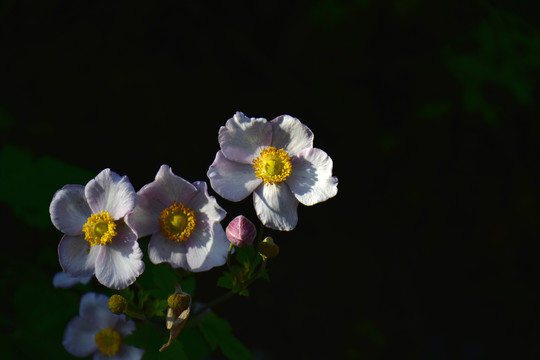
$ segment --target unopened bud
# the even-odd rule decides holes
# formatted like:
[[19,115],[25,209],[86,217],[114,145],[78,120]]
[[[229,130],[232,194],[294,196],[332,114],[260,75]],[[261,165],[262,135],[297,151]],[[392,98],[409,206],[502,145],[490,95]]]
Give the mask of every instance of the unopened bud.
[[123,296],[115,294],[110,297],[108,301],[108,306],[111,312],[115,314],[122,314],[127,309],[128,303],[128,302]]
[[248,219],[242,215],[239,215],[232,220],[229,224],[226,229],[226,235],[230,242],[234,245],[240,247],[248,246],[252,244],[256,236],[256,229],[254,224]]
[[270,237],[268,237],[258,244],[257,249],[260,255],[267,259],[272,259],[278,256],[279,252],[279,247],[278,245],[274,243],[273,239]]
[[173,294],[169,296],[167,300],[168,306],[176,311],[182,311],[188,308],[190,300],[190,296],[185,294]]

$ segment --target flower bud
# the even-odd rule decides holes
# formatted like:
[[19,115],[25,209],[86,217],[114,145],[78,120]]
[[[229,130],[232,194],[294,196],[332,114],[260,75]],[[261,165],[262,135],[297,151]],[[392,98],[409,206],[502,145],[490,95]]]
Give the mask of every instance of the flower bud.
[[248,219],[242,215],[239,215],[230,222],[226,229],[226,235],[230,242],[234,245],[239,247],[248,246],[252,244],[255,238],[256,234],[256,229],[254,224]]
[[166,317],[166,329],[170,330],[168,342],[163,345],[159,350],[161,352],[170,346],[179,334],[185,325],[190,313],[191,307],[191,296],[187,293],[182,291],[181,285],[177,283],[175,286],[175,293],[169,296],[167,300],[168,306]]
[[279,252],[279,247],[278,245],[274,243],[273,239],[270,237],[268,237],[258,244],[257,249],[257,250],[261,256],[265,259],[272,259],[278,256]]
[[108,301],[108,306],[110,310],[113,314],[122,314],[127,309],[128,303],[128,302],[123,296],[115,294],[110,297]]
[[180,312],[188,308],[190,301],[190,296],[186,294],[179,294],[175,293],[175,294],[170,295],[167,300],[168,306],[176,311],[180,311]]

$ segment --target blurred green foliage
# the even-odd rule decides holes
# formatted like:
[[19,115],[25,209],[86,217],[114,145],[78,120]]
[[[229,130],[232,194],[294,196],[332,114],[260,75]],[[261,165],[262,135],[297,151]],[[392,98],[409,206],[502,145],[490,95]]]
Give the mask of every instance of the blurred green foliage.
[[43,229],[51,226],[48,210],[48,206],[55,192],[67,184],[86,184],[94,175],[88,171],[48,156],[35,156],[29,151],[21,147],[5,144],[0,150],[0,189],[0,200],[10,205],[16,215],[25,221],[28,225]]

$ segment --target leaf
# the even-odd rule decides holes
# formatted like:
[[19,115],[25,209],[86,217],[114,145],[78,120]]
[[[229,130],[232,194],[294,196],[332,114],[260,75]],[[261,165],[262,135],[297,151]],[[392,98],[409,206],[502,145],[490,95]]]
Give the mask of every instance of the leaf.
[[134,346],[146,350],[143,356],[143,360],[148,359],[164,359],[177,360],[192,359],[188,357],[184,351],[183,344],[177,341],[173,342],[169,348],[165,351],[160,353],[159,350],[169,332],[163,328],[157,329],[157,328],[143,323],[137,322],[137,327],[133,333],[125,337],[123,340],[126,344]]
[[244,296],[250,296],[250,293],[248,289],[242,289],[244,290],[240,290],[238,293],[239,295]]
[[219,344],[222,337],[226,334],[231,332],[232,328],[230,324],[225,320],[220,318],[213,313],[208,313],[202,320],[199,327],[204,336],[206,340],[209,344],[212,350],[215,350]]
[[180,285],[181,285],[183,291],[189,294],[193,297],[195,293],[196,283],[196,279],[194,276],[190,276],[180,281]]
[[170,294],[174,293],[174,285],[177,281],[177,277],[175,272],[169,264],[161,264],[150,267],[151,275],[152,275],[153,285],[158,288],[153,292],[154,297],[166,298]]
[[117,293],[125,298],[128,302],[129,303],[133,304],[134,302],[134,297],[135,295],[133,290],[129,288],[124,289],[120,290]]
[[154,299],[150,307],[149,305],[146,311],[147,316],[151,317],[155,316],[161,318],[165,316],[165,312],[168,306],[167,301],[166,299]]
[[0,188],[9,190],[0,192],[0,201],[8,203],[12,208],[15,214],[30,225],[39,228],[48,228],[52,226],[48,211],[50,202],[55,192],[67,184],[86,184],[95,174],[53,158],[44,156],[36,158],[28,150],[10,145],[5,145],[0,151]]
[[224,271],[222,275],[218,278],[217,282],[217,286],[222,287],[228,289],[233,289],[234,286],[233,286],[235,278],[233,274],[231,272],[225,271]]
[[[190,360],[198,360],[209,359],[212,352],[212,350],[209,345],[200,331],[194,328],[185,328],[179,336],[174,342],[180,342],[182,345],[185,353]],[[163,351],[162,354],[165,354],[169,349]]]
[[252,360],[256,359],[249,349],[245,347],[245,345],[237,338],[234,335],[230,334],[224,341],[220,342],[220,348],[223,353],[228,359],[241,360]]
[[255,254],[254,248],[255,247],[251,245],[251,246],[240,247],[236,247],[236,251],[234,255],[237,261],[244,265],[245,267],[249,266],[249,265]]
[[209,313],[200,322],[199,327],[210,347],[213,350],[219,347],[222,352],[228,359],[235,360],[255,360],[254,356],[250,351],[237,337],[232,334],[232,327],[226,320],[219,317],[213,313]]

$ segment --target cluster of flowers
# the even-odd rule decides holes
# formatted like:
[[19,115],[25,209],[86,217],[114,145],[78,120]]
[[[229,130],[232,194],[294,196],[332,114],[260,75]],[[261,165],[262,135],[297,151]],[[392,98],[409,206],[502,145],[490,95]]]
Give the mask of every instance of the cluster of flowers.
[[[121,176],[107,168],[85,185],[66,185],[55,193],[49,208],[52,224],[64,234],[58,246],[58,254],[63,273],[56,281],[59,285],[76,281],[87,281],[93,274],[101,284],[112,289],[124,289],[133,283],[144,271],[143,255],[137,239],[151,234],[148,250],[149,260],[155,264],[168,263],[174,268],[182,268],[192,272],[205,271],[225,264],[231,244],[241,246],[244,236],[239,235],[247,220],[242,216],[237,217],[225,231],[220,223],[227,213],[208,192],[206,181],[189,182],[174,173],[168,165],[162,165],[153,181],[136,192],[126,176]],[[263,118],[249,118],[239,111],[220,128],[218,138],[220,148],[207,174],[214,191],[229,201],[241,201],[253,193],[253,202],[258,218],[265,227],[286,231],[294,229],[298,221],[297,204],[312,205],[337,195],[337,178],[332,175],[332,159],[323,151],[313,147],[313,132],[293,116],[284,115],[270,121]],[[135,326],[113,314],[105,316],[97,309],[104,300],[95,294],[81,298],[81,317],[93,316],[110,323],[105,329],[112,329],[106,335],[99,321],[93,329],[78,327],[80,320],[72,321],[65,336],[65,347],[71,354],[86,356],[100,348],[102,354],[120,354],[120,348],[104,350],[97,345],[100,335],[108,338],[128,334]],[[81,346],[84,335],[91,335],[93,345]],[[81,350],[77,353],[71,343],[76,343]],[[137,353],[123,348],[123,352]]]

